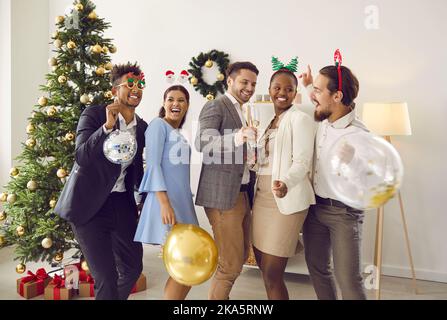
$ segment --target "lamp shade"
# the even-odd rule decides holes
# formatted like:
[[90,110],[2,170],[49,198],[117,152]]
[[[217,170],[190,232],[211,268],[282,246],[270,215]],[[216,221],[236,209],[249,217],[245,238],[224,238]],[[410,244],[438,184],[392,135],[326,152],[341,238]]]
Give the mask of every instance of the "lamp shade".
[[406,102],[396,102],[392,103],[365,103],[363,110],[363,121],[369,130],[376,134],[384,136],[405,135],[411,135],[412,133],[407,104]]

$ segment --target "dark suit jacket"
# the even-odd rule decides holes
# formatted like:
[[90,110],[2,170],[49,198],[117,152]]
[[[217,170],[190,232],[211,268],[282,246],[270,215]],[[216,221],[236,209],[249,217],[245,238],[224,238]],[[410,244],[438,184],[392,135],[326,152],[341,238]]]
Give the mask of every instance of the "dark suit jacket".
[[[101,208],[110,194],[121,172],[121,165],[112,163],[104,157],[103,144],[108,135],[103,130],[103,125],[106,121],[105,105],[100,106],[91,106],[85,109],[80,118],[77,129],[75,162],[70,175],[62,191],[54,211],[64,219],[76,225],[81,225],[89,221]],[[145,144],[144,134],[148,124],[136,115],[137,119],[136,137],[138,146],[136,155],[127,170],[125,181],[126,189],[132,199],[131,204],[137,213],[134,192],[138,188],[144,173],[142,155]]]

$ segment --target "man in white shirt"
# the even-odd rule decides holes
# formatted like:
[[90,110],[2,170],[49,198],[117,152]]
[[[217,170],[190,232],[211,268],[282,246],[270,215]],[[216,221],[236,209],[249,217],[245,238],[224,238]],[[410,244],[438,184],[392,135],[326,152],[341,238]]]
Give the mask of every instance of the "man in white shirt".
[[[323,161],[329,161],[328,155],[329,149],[337,139],[346,134],[367,131],[366,127],[356,118],[354,99],[358,96],[359,83],[356,77],[347,67],[341,66],[341,79],[336,65],[322,68],[314,81],[309,67],[306,73],[301,75],[304,86],[312,90],[310,94],[311,99],[315,106],[314,118],[319,124],[316,136],[312,178],[316,199],[316,205],[311,206],[309,213],[303,227],[303,236],[306,261],[318,299],[327,300],[337,300],[337,293],[333,274],[335,270],[335,277],[340,287],[343,299],[366,299],[361,272],[361,240],[364,212],[350,207],[340,201],[329,187],[328,178],[322,169]],[[331,256],[333,260],[333,269],[331,265]]]

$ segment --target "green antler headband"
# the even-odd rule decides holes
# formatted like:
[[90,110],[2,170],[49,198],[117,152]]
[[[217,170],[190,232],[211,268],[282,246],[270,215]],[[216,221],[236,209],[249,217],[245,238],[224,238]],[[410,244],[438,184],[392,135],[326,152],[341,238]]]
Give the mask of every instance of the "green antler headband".
[[272,60],[272,65],[273,71],[277,71],[283,68],[287,69],[292,72],[297,72],[298,66],[298,58],[296,57],[291,60],[288,65],[284,65],[278,58],[273,56],[271,62]]

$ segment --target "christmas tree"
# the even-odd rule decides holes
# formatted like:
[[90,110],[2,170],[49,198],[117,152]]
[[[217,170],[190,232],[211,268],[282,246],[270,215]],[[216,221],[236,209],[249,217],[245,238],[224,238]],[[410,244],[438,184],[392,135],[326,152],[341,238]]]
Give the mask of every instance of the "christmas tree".
[[0,200],[3,208],[0,214],[0,246],[15,245],[15,259],[21,261],[15,270],[20,273],[24,272],[28,261],[62,262],[64,251],[79,247],[75,240],[69,224],[54,213],[53,209],[74,162],[75,137],[78,120],[83,110],[91,104],[99,104],[110,103],[112,98],[111,85],[108,73],[113,67],[108,54],[116,52],[116,47],[102,34],[111,26],[95,14],[95,6],[90,0],[79,0],[74,3],[70,13],[56,18],[57,31],[51,37],[55,55],[47,61],[52,68],[52,72],[46,75],[47,83],[41,86],[44,95],[39,98],[26,129],[29,138],[23,145],[23,150],[18,158],[20,165],[11,169],[11,179],[0,196]]

